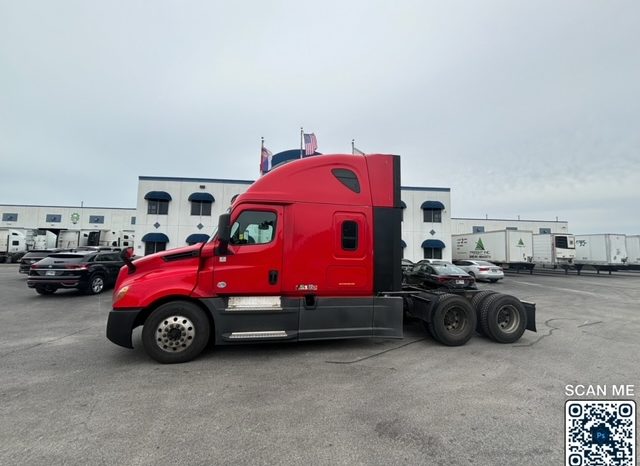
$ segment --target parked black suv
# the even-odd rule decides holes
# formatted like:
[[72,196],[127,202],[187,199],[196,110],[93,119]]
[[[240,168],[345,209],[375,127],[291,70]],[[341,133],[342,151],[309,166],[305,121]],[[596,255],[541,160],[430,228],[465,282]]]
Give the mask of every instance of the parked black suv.
[[125,264],[118,252],[110,251],[88,251],[80,251],[56,253],[52,254],[31,266],[27,281],[28,287],[33,288],[40,294],[45,295],[54,293],[58,288],[76,288],[91,294],[101,293],[104,289],[114,284],[120,269]]
[[33,250],[28,252],[21,258],[19,268],[19,273],[28,274],[31,266],[33,264],[54,253],[67,251],[63,249],[41,249],[39,250]]

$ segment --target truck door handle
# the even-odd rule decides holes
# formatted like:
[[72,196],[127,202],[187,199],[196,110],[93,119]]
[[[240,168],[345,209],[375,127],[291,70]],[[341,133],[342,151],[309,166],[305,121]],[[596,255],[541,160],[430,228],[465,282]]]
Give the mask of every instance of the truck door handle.
[[270,270],[269,273],[269,284],[273,285],[277,284],[278,278],[278,271],[276,270]]

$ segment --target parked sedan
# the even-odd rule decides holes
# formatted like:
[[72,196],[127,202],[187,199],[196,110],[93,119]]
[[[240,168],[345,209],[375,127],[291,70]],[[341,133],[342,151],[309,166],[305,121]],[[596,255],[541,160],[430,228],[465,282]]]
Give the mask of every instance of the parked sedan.
[[464,270],[479,281],[483,280],[493,283],[497,282],[499,280],[504,278],[504,273],[502,268],[488,261],[472,260],[457,260],[453,263]]
[[91,294],[101,293],[104,289],[114,284],[120,269],[125,264],[119,253],[111,251],[77,251],[52,254],[31,266],[27,281],[28,287],[33,288],[40,294],[45,295],[54,293],[58,288],[76,288]]
[[407,259],[402,259],[401,264],[401,266],[403,274],[405,273],[414,267],[414,263],[411,261]]
[[427,288],[444,288],[467,289],[476,289],[475,279],[457,266],[444,262],[433,264],[423,262],[417,264],[409,271],[404,276],[406,283],[416,285],[423,286]]

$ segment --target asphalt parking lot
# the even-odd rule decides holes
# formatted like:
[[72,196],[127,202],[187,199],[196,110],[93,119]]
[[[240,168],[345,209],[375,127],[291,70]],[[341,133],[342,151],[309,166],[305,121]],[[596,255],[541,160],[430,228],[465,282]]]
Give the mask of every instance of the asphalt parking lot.
[[443,347],[424,335],[419,325],[407,325],[404,340],[360,340],[213,348],[187,365],[159,365],[145,355],[136,336],[133,351],[116,346],[105,338],[105,323],[111,307],[111,291],[91,297],[69,290],[42,297],[27,287],[15,264],[0,264],[0,377],[0,464],[322,464],[547,465],[564,463],[564,423],[565,385],[633,385],[640,392],[640,273],[589,274],[565,276],[561,274],[513,275],[490,287],[537,303],[538,333],[527,332],[517,344],[501,345],[477,336],[460,348]]

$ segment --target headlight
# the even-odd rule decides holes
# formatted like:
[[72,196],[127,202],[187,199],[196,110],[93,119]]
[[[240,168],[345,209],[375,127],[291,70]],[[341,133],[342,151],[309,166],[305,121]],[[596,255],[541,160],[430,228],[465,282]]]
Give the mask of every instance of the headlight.
[[126,295],[129,290],[129,286],[125,286],[121,288],[115,293],[113,301],[114,303],[120,300]]

